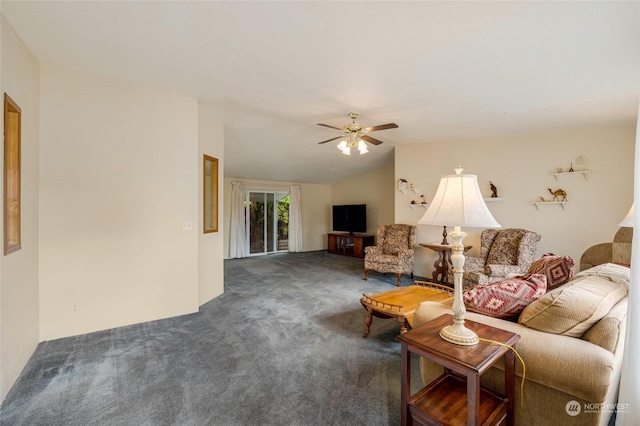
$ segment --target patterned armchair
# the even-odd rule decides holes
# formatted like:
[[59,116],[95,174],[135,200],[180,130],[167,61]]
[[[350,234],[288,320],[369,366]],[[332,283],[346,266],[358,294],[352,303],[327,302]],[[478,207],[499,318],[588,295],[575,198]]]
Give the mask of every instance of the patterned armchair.
[[376,246],[370,246],[365,248],[364,266],[364,279],[367,280],[369,270],[385,273],[389,272],[394,273],[397,277],[397,286],[401,286],[401,277],[403,273],[409,273],[413,279],[414,259],[414,249],[416,241],[416,226],[400,224],[378,226],[377,231],[377,235]]
[[[536,249],[542,235],[522,229],[509,228],[507,229],[485,229],[481,235],[481,249],[479,257],[466,256],[464,265],[463,286],[465,290],[477,285],[504,280],[507,274],[525,274],[535,259]],[[453,274],[451,268],[447,275],[448,282],[453,282]]]

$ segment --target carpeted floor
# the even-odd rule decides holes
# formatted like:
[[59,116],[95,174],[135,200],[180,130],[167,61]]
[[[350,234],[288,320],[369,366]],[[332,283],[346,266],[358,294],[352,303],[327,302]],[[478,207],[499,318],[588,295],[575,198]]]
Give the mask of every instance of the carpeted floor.
[[[400,344],[394,340],[400,329],[398,321],[374,319],[369,339],[362,338],[366,312],[358,302],[362,293],[373,294],[395,288],[395,276],[371,272],[368,281],[362,280],[362,260],[320,252],[307,252],[238,259],[225,261],[225,293],[202,307],[199,313],[41,343],[0,408],[0,425],[369,425],[396,425],[400,423]],[[418,375],[414,370],[413,387],[420,386]],[[403,286],[413,283],[408,277],[403,277]]]

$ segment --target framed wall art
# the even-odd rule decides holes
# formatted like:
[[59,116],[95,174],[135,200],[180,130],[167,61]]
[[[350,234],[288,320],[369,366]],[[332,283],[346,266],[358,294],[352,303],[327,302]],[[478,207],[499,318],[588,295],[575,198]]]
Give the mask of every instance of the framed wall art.
[[203,159],[203,217],[203,233],[218,232],[218,159],[204,154]]
[[21,110],[15,102],[5,92],[4,97],[4,171],[3,202],[4,222],[3,226],[4,234],[4,255],[9,254],[21,248],[21,199],[20,195],[21,187]]

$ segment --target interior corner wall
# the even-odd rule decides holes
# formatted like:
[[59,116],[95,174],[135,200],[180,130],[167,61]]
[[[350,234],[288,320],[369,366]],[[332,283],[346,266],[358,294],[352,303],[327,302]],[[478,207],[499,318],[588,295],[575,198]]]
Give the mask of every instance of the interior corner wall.
[[41,74],[40,228],[40,340],[47,340],[190,313],[198,311],[198,226],[183,231],[184,222],[198,223],[198,104],[196,99],[42,65]]
[[[524,228],[538,232],[542,237],[537,250],[538,257],[548,252],[571,256],[578,266],[583,252],[592,245],[612,241],[620,222],[633,202],[633,190],[635,123],[621,123],[560,131],[461,141],[397,146],[395,153],[395,216],[397,222],[416,223],[424,213],[424,208],[412,209],[409,203],[412,198],[424,194],[427,201],[432,200],[442,175],[455,173],[453,169],[460,164],[464,169],[463,173],[477,174],[480,188],[486,198],[491,196],[490,181],[497,185],[500,201],[487,202],[490,211],[503,228]],[[437,255],[429,249],[416,247],[415,270],[416,275],[430,278]],[[442,241],[442,227],[418,225],[417,243]],[[538,210],[532,202],[543,198],[549,202],[553,197],[547,188],[566,190],[568,199],[564,209],[558,204],[541,205]],[[468,255],[478,255],[481,229],[467,228],[464,243],[473,246]],[[556,181],[553,174],[559,168],[568,171],[573,165],[574,170],[591,169],[587,180],[582,174],[560,175]],[[415,192],[408,191],[404,194],[398,190],[397,183],[401,177],[414,185]],[[579,156],[585,156],[589,164],[580,163]]]
[[327,249],[326,235],[329,231],[330,217],[331,185],[275,181],[254,180],[224,177],[224,215],[222,224],[224,229],[224,252],[225,258],[229,258],[229,238],[232,182],[237,181],[243,183],[246,190],[258,190],[284,192],[289,192],[290,185],[299,185],[301,189],[302,224],[303,232],[302,251],[311,251]]
[[[198,261],[199,305],[203,304],[224,292],[224,245],[223,241],[224,229],[223,215],[224,187],[223,173],[224,169],[224,127],[219,123],[206,105],[200,104],[198,108],[198,211],[199,218],[197,227],[198,236]],[[205,154],[218,159],[218,231],[204,234],[203,229],[204,218],[203,169],[203,158]]]
[[[40,105],[39,64],[3,16],[0,16],[1,51],[0,64],[0,86],[3,97],[6,92],[21,109],[21,249],[5,256],[1,252],[0,269],[0,402],[4,398],[38,344],[39,337],[38,274],[38,207],[39,123]],[[4,120],[0,119],[0,127]]]
[[[375,235],[377,226],[379,225],[396,223],[394,217],[394,164],[391,163],[372,172],[336,183],[331,186],[331,204],[327,209],[331,209],[331,205],[353,204],[367,204],[367,233]],[[331,210],[329,212],[329,229],[332,229],[331,216]]]

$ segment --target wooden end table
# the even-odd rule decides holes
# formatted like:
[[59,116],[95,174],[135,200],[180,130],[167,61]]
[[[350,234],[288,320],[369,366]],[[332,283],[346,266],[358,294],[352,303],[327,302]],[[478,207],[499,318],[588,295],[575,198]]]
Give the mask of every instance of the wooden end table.
[[[482,341],[473,346],[457,345],[443,340],[439,335],[440,329],[452,323],[452,316],[447,314],[441,316],[396,338],[401,344],[402,369],[401,392],[401,416],[402,426],[415,424],[422,425],[514,425],[515,357],[513,351],[506,347]],[[443,366],[445,371],[442,375],[412,396],[410,392],[411,386],[411,352],[415,353]],[[505,359],[505,397],[480,386],[480,376],[504,355]],[[469,320],[465,320],[465,326],[477,333],[480,338],[488,339],[512,346],[520,339],[520,335]]]
[[368,313],[366,320],[364,333],[363,337],[368,337],[373,316],[384,319],[396,318],[401,324],[401,334],[412,328],[412,322],[415,311],[422,302],[427,301],[446,302],[453,299],[453,290],[449,287],[422,281],[415,281],[415,285],[399,288],[385,292],[369,296],[364,294],[360,301]]
[[[435,270],[432,274],[433,281],[443,283],[447,282],[446,280],[449,267],[451,263],[451,256],[452,246],[434,242],[432,243],[419,243],[420,246],[436,251],[438,255],[438,259],[434,263]],[[473,247],[470,245],[464,245],[464,253]],[[437,279],[440,274],[441,278]]]

